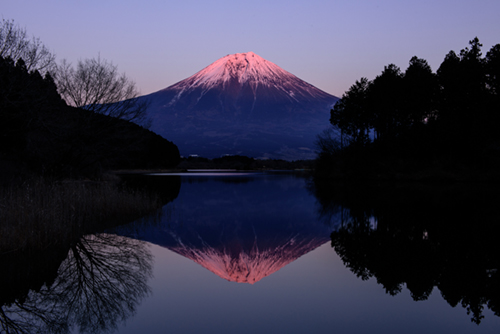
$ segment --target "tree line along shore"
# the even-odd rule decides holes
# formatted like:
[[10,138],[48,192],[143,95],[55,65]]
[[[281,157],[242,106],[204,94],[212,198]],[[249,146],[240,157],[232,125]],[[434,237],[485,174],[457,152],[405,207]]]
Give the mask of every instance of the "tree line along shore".
[[412,57],[405,73],[393,64],[388,65],[373,81],[363,77],[354,83],[331,110],[331,128],[318,137],[319,152],[316,174],[324,178],[432,181],[437,180],[459,181],[476,180],[480,181],[499,180],[500,154],[500,140],[498,136],[498,125],[500,121],[500,44],[495,45],[483,56],[479,39],[475,38],[457,54],[453,51],[448,52],[435,74],[424,58]]

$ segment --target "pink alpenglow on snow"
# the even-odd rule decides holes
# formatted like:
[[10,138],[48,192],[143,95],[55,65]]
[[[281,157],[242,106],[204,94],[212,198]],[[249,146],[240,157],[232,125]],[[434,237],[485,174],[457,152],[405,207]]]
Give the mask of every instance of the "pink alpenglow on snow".
[[274,273],[303,255],[308,253],[325,243],[328,242],[328,238],[319,238],[309,239],[293,238],[271,248],[260,249],[256,245],[250,250],[241,249],[237,251],[225,248],[220,248],[206,247],[202,249],[190,248],[183,245],[168,248],[173,251],[192,260],[222,278],[232,282],[253,284]]
[[212,158],[227,154],[247,156],[257,158],[267,158],[291,160],[314,159],[316,136],[329,126],[330,110],[338,98],[327,93],[302,80],[273,63],[251,52],[228,55],[219,59],[193,75],[169,87],[141,98],[150,100],[148,112],[152,120],[151,130],[176,144],[183,156],[196,155]]
[[298,101],[295,95],[299,94],[303,97],[313,99],[329,97],[330,95],[324,92],[302,80],[273,63],[252,52],[228,55],[218,60],[192,76],[169,87],[165,90],[174,89],[179,90],[179,94],[176,96],[175,100],[179,99],[183,93],[188,92],[196,88],[201,88],[207,90],[218,87],[228,88],[237,84],[241,87],[246,84],[251,87],[255,98],[257,98],[257,90],[260,85],[263,88],[273,88],[281,91],[292,99]]

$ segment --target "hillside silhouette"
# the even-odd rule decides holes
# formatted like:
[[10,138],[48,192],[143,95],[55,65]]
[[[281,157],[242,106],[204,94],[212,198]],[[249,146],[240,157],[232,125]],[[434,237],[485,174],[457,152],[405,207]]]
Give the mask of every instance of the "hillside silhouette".
[[11,58],[0,58],[0,169],[2,182],[9,182],[13,179],[22,179],[29,175],[40,175],[61,178],[71,177],[76,178],[88,177],[95,178],[108,169],[145,168],[169,168],[177,165],[180,158],[177,146],[164,138],[134,123],[96,113],[80,108],[68,107],[60,96],[49,72],[43,78],[38,71],[29,71],[21,58],[15,62]]

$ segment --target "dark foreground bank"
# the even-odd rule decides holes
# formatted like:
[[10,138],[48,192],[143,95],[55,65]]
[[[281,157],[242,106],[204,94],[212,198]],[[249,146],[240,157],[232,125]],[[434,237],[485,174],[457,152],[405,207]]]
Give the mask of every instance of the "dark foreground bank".
[[84,234],[96,232],[108,227],[127,223],[146,215],[153,213],[162,206],[163,202],[161,197],[157,193],[128,187],[116,181],[99,182],[70,180],[54,182],[39,178],[22,184],[0,188],[0,255],[16,251],[37,251],[69,244],[78,239]]

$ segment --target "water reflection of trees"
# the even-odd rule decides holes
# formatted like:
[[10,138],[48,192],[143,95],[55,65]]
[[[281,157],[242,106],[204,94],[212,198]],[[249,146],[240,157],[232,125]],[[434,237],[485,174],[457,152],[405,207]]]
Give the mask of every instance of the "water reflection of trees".
[[59,266],[57,278],[36,290],[32,290],[9,300],[3,300],[0,309],[0,325],[4,333],[68,333],[76,326],[81,333],[91,333],[108,332],[116,328],[119,322],[123,321],[132,315],[140,301],[150,292],[146,282],[152,273],[152,255],[144,242],[108,234],[86,235],[78,242],[70,247],[67,258]]
[[389,294],[396,295],[406,286],[415,301],[426,300],[436,286],[446,301],[453,307],[460,305],[466,309],[473,322],[479,324],[483,318],[484,306],[500,317],[500,245],[497,240],[495,228],[499,220],[497,207],[489,203],[499,203],[498,191],[476,186],[425,186],[370,188],[315,185],[315,193],[322,206],[322,214],[339,217],[341,224],[338,230],[331,234],[332,245],[347,267],[363,281],[374,276]]

